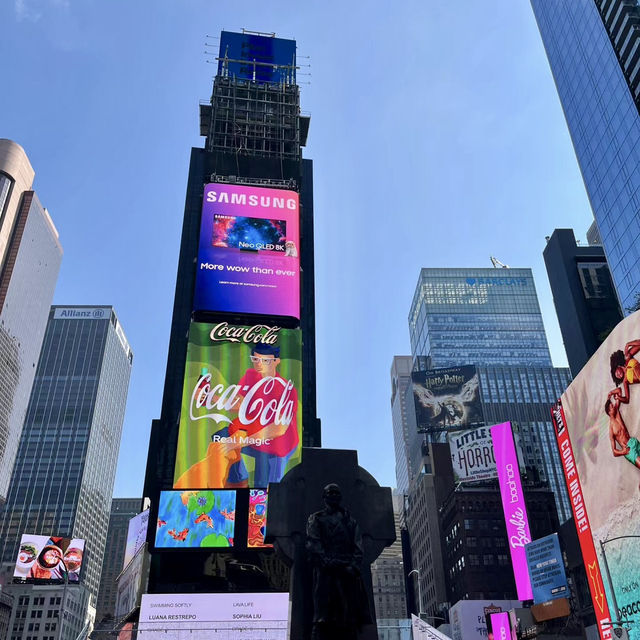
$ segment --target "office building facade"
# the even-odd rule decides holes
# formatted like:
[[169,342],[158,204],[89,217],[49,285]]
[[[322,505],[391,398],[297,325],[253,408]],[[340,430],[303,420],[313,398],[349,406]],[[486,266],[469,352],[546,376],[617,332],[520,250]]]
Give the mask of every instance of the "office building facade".
[[121,325],[112,307],[52,306],[21,438],[8,499],[1,512],[0,527],[0,550],[3,563],[16,561],[21,534],[56,535],[85,539],[85,547],[81,582],[87,587],[95,605],[107,535],[110,508],[133,355]]
[[492,365],[551,366],[551,359],[531,269],[461,268],[422,268],[409,314],[409,326],[412,356],[430,356],[432,369],[469,363]]
[[391,367],[391,408],[394,444],[395,457],[396,487],[399,493],[404,495],[408,493],[410,481],[410,462],[411,436],[417,433],[417,428],[412,417],[415,413],[413,406],[413,392],[407,394],[407,389],[411,390],[411,374],[413,366],[413,360],[411,356],[394,356]]
[[42,207],[32,187],[34,172],[23,149],[12,141],[0,139],[0,502],[5,501],[13,468],[47,321],[62,258],[62,250],[56,229],[46,209]]
[[[200,105],[200,133],[205,139],[203,148],[192,148],[191,155],[161,415],[152,425],[144,493],[151,501],[150,522],[156,522],[159,494],[173,488],[189,330],[206,322],[299,329],[302,337],[301,367],[303,384],[299,396],[302,401],[302,445],[320,446],[320,422],[316,415],[315,366],[315,330],[312,161],[302,157],[310,120],[300,112],[300,89],[296,83],[295,42],[261,34],[222,32],[219,59],[210,102]],[[300,276],[298,317],[278,312],[277,307],[270,311],[206,308],[195,308],[194,290],[201,265],[198,259],[204,190],[213,184],[213,188],[269,189],[272,197],[294,192],[299,201],[299,215],[293,226],[299,226],[300,243],[296,251],[299,258]],[[155,527],[149,527],[150,570],[149,593],[175,591],[177,585],[186,591],[257,590],[281,590],[288,579],[288,572],[270,549],[237,549],[243,544],[236,532],[234,549],[215,571],[207,567],[202,553],[177,554],[155,549]],[[241,304],[256,294],[258,288],[247,286],[237,298]],[[236,491],[238,504],[248,504],[247,484]],[[247,522],[246,507],[237,506],[236,522]],[[241,59],[248,50],[260,51],[255,60]],[[237,572],[239,561],[243,567],[253,566],[253,571]]]
[[7,640],[75,640],[81,636],[81,632],[87,633],[93,625],[95,612],[90,602],[90,591],[83,585],[55,585],[11,584],[6,587],[6,592],[13,597],[13,605],[8,625]]
[[571,2],[549,2],[545,0],[530,0],[544,45],[605,253],[623,313],[634,306],[640,287],[640,115],[637,101],[639,74],[638,3],[621,0],[575,0]]
[[96,607],[96,620],[99,624],[106,618],[115,618],[115,613],[117,594],[117,578],[124,568],[124,563],[129,521],[140,512],[141,498],[113,498],[107,533],[108,544],[106,546],[100,576],[100,583]]
[[556,311],[572,376],[576,376],[611,331],[623,317],[615,291],[602,245],[577,245],[572,229],[556,229],[547,241],[543,254]]

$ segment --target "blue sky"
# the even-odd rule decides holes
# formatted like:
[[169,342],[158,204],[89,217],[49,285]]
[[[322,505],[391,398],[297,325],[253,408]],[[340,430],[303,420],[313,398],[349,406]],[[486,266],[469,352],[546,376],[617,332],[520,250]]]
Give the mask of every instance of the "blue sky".
[[318,412],[323,422],[323,446],[358,449],[360,462],[384,485],[395,485],[391,424],[389,371],[393,355],[410,353],[407,316],[420,267],[488,266],[492,254],[508,265],[533,268],[555,365],[567,364],[541,254],[547,237],[557,227],[573,227],[582,239],[592,216],[530,4],[498,0],[490,5],[473,1],[426,0],[411,2],[219,2],[212,0],[6,0],[0,7],[2,76],[0,98],[0,135],[23,145],[36,171],[35,188],[58,228],[65,253],[54,301],[58,304],[113,304],[134,351],[134,364],[114,495],[135,496],[141,493],[151,419],[159,417],[190,148],[203,145],[198,133],[198,101],[209,99],[215,66],[206,62],[205,42],[216,45],[220,30],[255,29],[297,39],[301,71],[302,109],[312,115],[306,156],[314,160]]

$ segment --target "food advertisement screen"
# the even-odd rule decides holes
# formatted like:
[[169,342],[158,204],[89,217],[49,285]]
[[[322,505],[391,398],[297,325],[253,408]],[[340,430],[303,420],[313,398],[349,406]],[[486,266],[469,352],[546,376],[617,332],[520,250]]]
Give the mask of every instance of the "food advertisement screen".
[[61,537],[23,534],[21,539],[18,556],[14,572],[14,577],[29,581],[65,581],[65,574],[69,582],[79,582],[84,552],[85,543],[84,539],[73,539]]
[[267,325],[233,325],[223,322],[218,324],[192,323],[190,328],[174,478],[174,489],[204,488],[265,488],[271,482],[279,482],[286,472],[300,462],[302,435],[301,418],[301,332]]
[[282,316],[300,318],[299,199],[298,192],[230,184],[211,183],[205,186],[201,223],[194,298],[194,311],[226,312]]
[[209,548],[232,547],[234,543],[234,534],[236,495],[235,491],[188,490],[190,491],[162,491],[160,496],[156,529],[155,544],[156,548]]

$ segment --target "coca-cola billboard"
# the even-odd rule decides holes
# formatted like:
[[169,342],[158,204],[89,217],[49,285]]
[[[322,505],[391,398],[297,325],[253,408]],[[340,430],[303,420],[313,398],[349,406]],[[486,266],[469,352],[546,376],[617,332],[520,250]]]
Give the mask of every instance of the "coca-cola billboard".
[[278,482],[288,470],[300,462],[302,437],[301,408],[301,333],[299,329],[287,329],[266,325],[237,325],[221,322],[216,324],[192,323],[190,329],[173,488],[266,488],[270,482]]

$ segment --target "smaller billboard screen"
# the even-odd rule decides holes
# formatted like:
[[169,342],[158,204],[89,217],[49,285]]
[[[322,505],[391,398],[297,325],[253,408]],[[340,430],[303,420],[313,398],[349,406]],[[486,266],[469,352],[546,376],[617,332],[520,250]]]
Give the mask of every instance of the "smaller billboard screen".
[[418,430],[422,432],[453,429],[476,426],[482,426],[484,422],[479,390],[479,377],[475,366],[470,365],[459,367],[412,372],[413,391]]
[[239,249],[253,251],[261,250],[284,254],[286,250],[286,221],[273,219],[214,214],[212,241],[212,246],[217,247]]
[[468,482],[485,480],[498,477],[491,435],[488,427],[481,427],[474,429],[447,433],[450,449],[455,482]]
[[278,38],[267,35],[221,31],[218,67],[218,75],[227,75],[232,78],[250,80],[261,84],[268,83],[295,83],[296,45],[295,40]]
[[265,544],[264,540],[267,515],[267,502],[268,498],[266,489],[251,489],[249,496],[248,525],[248,531],[247,546],[250,548],[258,548],[271,547],[274,545]]
[[531,538],[523,490],[521,482],[519,466],[511,424],[507,422],[496,425],[490,428],[493,443],[503,508],[516,587],[517,595],[520,600],[532,600],[532,592],[525,551],[525,545],[531,542]]
[[14,577],[28,581],[64,581],[66,575],[69,582],[79,582],[84,552],[85,543],[84,539],[75,539],[60,537],[27,534],[23,534],[21,539],[18,556],[14,573]]
[[486,618],[487,630],[487,640],[511,640],[512,636],[511,631],[509,613],[507,612],[501,612],[499,613],[487,614]]
[[126,567],[146,541],[149,515],[149,510],[146,510],[135,516],[129,521],[123,568]]
[[160,495],[155,542],[156,548],[209,548],[232,547],[234,543],[234,532],[236,495],[235,491],[215,490],[188,490],[184,491],[162,491]]
[[537,604],[560,598],[565,598],[569,595],[563,559],[559,544],[558,535],[554,533],[529,543],[525,547],[534,600]]

